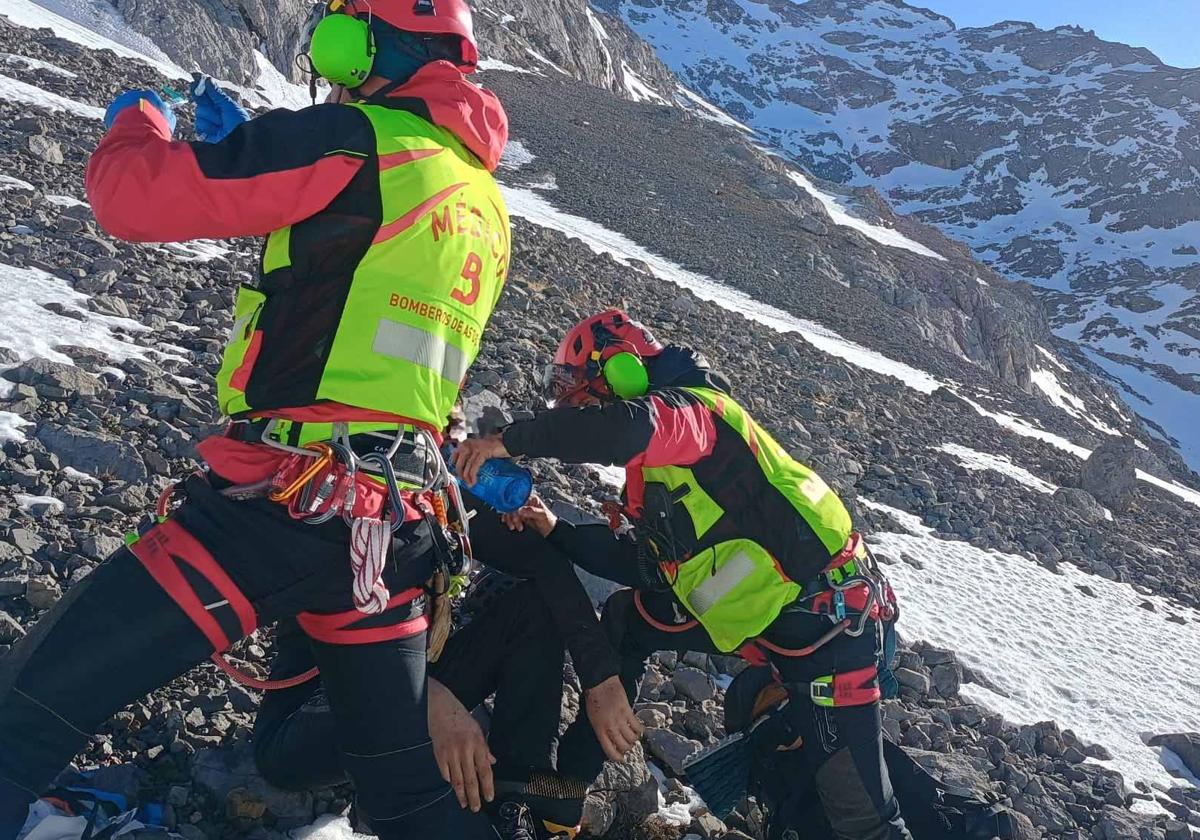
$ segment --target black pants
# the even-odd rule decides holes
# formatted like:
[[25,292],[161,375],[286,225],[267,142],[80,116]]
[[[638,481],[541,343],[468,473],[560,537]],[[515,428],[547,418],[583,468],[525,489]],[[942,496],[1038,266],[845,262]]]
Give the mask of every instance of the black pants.
[[[24,821],[28,802],[37,796],[113,713],[205,660],[214,651],[209,640],[128,549],[121,549],[75,587],[0,662],[0,837],[13,837]],[[426,722],[424,633],[406,639],[358,644],[312,643],[311,652],[322,673],[345,770],[354,781],[360,808],[379,836],[387,840],[445,837],[479,840],[496,836],[484,817],[461,810],[434,763]],[[292,522],[282,507],[264,500],[228,501],[201,479],[191,479],[186,503],[171,518],[206,549],[253,607],[255,623],[266,624],[304,611],[334,615],[352,609],[347,527],[336,521],[317,527]],[[419,524],[398,531],[384,580],[394,594],[426,580],[436,552],[429,529]],[[212,617],[232,639],[244,634],[230,604],[222,604],[172,552],[168,558],[183,572]],[[360,623],[367,628],[387,627],[412,617],[413,605],[405,605]]]
[[[803,738],[802,760],[788,765],[793,788],[816,790],[836,840],[911,840],[899,811],[883,758],[879,705],[827,708],[807,702],[794,702],[787,708]],[[606,603],[602,622],[621,660],[621,678],[632,701],[635,697],[649,654],[659,650],[694,651],[719,654],[703,627],[679,621],[683,614],[670,593],[640,593],[642,608],[659,627],[649,624],[635,603],[634,590],[620,590]],[[806,683],[824,675],[855,670],[871,665],[876,660],[877,630],[872,624],[860,638],[842,636],[805,658],[772,657],[785,681]],[[559,770],[590,781],[599,773],[605,757],[585,717],[572,724],[562,738],[559,750]],[[766,637],[782,647],[797,648],[810,644],[831,628],[827,618],[799,612],[785,612],[767,631]]]
[[[540,594],[532,583],[523,583],[500,595],[463,628],[450,637],[438,661],[429,666],[429,675],[442,683],[470,710],[494,693],[495,697],[488,744],[497,761],[494,771],[498,778],[520,782],[533,772],[552,772],[561,714],[563,647]],[[266,693],[254,729],[255,753],[260,772],[269,782],[281,788],[299,790],[325,787],[348,781],[341,753],[335,748],[337,726],[319,678],[294,688]],[[277,680],[307,671],[315,662],[309,643],[293,621],[280,626],[272,675]]]

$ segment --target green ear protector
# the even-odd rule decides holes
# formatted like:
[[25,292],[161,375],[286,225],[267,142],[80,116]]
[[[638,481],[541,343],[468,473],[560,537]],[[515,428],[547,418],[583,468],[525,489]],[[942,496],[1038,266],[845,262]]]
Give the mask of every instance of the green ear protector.
[[620,399],[632,399],[646,395],[649,389],[649,379],[647,370],[642,360],[634,353],[623,351],[614,355],[602,364],[602,373],[612,393]]
[[325,15],[313,30],[309,50],[310,61],[316,73],[333,84],[352,89],[360,87],[370,76],[377,50],[369,20],[338,12],[345,4],[339,0],[335,0],[329,6]]

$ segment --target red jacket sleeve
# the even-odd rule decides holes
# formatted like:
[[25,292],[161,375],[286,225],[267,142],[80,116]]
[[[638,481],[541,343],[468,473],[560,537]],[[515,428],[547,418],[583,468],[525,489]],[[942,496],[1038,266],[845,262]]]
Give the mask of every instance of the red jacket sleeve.
[[321,105],[299,111],[276,110],[243,124],[218,144],[172,142],[165,118],[153,107],[128,108],[119,115],[88,163],[86,178],[87,194],[99,224],[113,236],[142,243],[263,235],[312,216],[327,206],[374,155],[374,135],[367,118],[355,109],[337,105]]

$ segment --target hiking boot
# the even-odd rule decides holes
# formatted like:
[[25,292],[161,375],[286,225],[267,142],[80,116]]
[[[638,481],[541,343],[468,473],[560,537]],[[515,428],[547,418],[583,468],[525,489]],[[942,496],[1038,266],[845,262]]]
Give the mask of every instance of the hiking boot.
[[541,840],[538,834],[536,821],[528,806],[524,803],[514,800],[506,800],[500,804],[497,812],[498,816],[496,828],[502,840]]
[[571,840],[577,834],[588,786],[585,782],[554,773],[539,771],[521,774],[521,778],[506,778],[502,770],[496,777],[496,791],[500,801],[510,800],[521,804],[531,811],[539,828],[538,839]]
[[496,828],[502,840],[573,840],[578,829],[565,827],[537,818],[525,802],[510,799],[501,802],[497,811]]

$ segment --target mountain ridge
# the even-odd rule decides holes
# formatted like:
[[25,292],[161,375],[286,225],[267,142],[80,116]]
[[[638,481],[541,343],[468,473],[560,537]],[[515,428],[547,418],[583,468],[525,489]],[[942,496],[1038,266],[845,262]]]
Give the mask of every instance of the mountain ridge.
[[893,0],[729,0],[717,5],[682,0],[603,0],[601,5],[640,32],[684,81],[821,177],[850,185],[875,187],[898,211],[938,227],[1007,277],[1033,283],[1049,311],[1056,334],[1074,342],[1123,393],[1129,406],[1153,422],[1194,464],[1200,464],[1200,436],[1177,404],[1194,404],[1200,395],[1200,266],[1194,242],[1200,237],[1200,70],[1171,68],[1148,50],[1101,39],[1093,31],[1067,26],[1044,30],[1023,21],[959,28],[941,14]]

